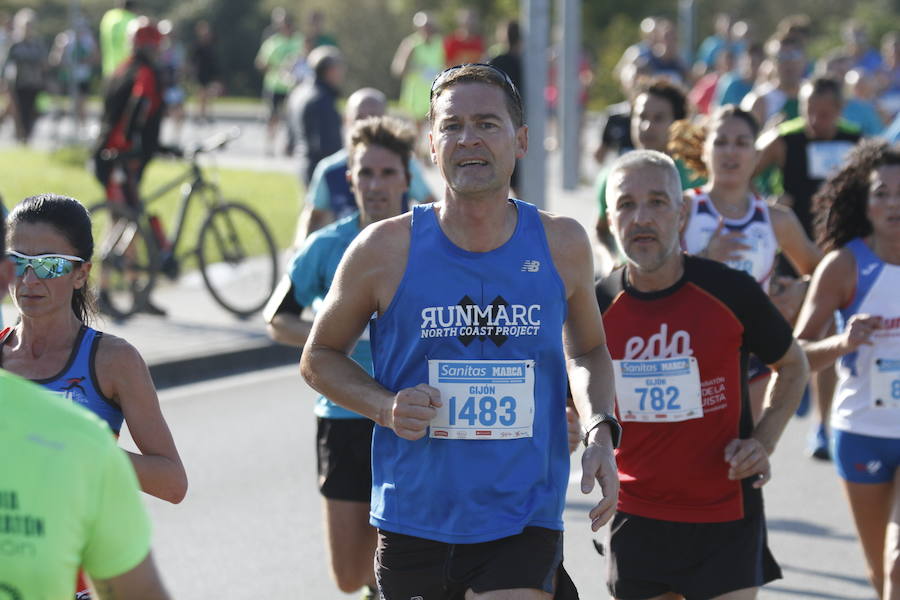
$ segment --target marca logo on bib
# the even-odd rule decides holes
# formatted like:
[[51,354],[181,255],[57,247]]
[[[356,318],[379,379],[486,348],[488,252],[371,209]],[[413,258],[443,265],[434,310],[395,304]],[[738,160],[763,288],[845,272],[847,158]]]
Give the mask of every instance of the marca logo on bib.
[[639,336],[632,337],[625,343],[624,360],[641,360],[658,359],[674,357],[687,357],[693,355],[690,335],[687,331],[681,330],[675,331],[670,338],[667,323],[662,323],[659,332],[653,334],[646,340]]

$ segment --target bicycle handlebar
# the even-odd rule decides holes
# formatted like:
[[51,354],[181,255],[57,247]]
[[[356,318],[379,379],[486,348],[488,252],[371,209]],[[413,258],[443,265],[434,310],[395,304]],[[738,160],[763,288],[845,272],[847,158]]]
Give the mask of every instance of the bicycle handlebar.
[[[160,145],[156,148],[158,153],[165,154],[178,158],[186,157],[193,161],[199,154],[212,152],[224,148],[227,144],[241,136],[241,129],[236,126],[226,130],[212,135],[187,151],[177,146],[170,146]],[[142,152],[133,150],[123,151],[112,149],[104,149],[99,152],[102,160],[121,161],[144,156]]]
[[241,129],[236,126],[227,130],[214,134],[193,148],[189,154],[193,159],[197,154],[212,152],[224,148],[227,144],[241,136]]
[[[109,161],[126,161],[130,159],[145,158],[145,154],[141,151],[137,150],[131,150],[121,151],[110,148],[106,148],[99,151],[99,156],[102,160]],[[184,158],[184,152],[180,147],[172,145],[159,145],[155,153],[167,155],[178,158]]]

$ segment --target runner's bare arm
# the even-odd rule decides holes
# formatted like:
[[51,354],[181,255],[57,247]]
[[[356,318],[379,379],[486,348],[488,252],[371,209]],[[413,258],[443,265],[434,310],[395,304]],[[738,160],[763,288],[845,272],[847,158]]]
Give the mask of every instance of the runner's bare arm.
[[130,433],[141,454],[128,453],[143,491],[161,499],[178,504],[185,497],[188,485],[186,473],[170,431],[161,411],[155,388],[146,364],[136,349],[123,339],[105,334],[101,340],[97,353],[95,366],[101,391],[105,396],[114,400],[120,406]]
[[812,274],[815,268],[824,256],[822,252],[806,234],[794,212],[786,207],[776,204],[769,207],[773,227],[778,244],[792,265],[800,274],[807,275]]
[[809,369],[804,353],[795,339],[783,357],[770,366],[773,371],[767,390],[766,402],[760,420],[754,429],[752,436],[760,442],[770,455],[773,451],[784,429],[800,402],[809,376]]
[[308,202],[304,207],[298,219],[297,227],[293,247],[299,249],[309,235],[334,221],[334,213],[329,210],[321,209],[317,208]]
[[283,276],[262,312],[269,337],[273,340],[281,344],[302,348],[308,338],[312,325],[312,320],[303,317],[304,307],[300,306],[294,297],[294,287],[289,273]]
[[402,78],[406,72],[409,60],[414,44],[414,40],[413,36],[408,36],[402,40],[395,53],[390,66],[392,75],[397,78]]
[[770,481],[771,473],[769,457],[773,452],[788,422],[795,412],[800,401],[809,376],[808,365],[803,352],[796,341],[792,341],[788,350],[782,358],[770,366],[773,372],[767,391],[767,399],[760,420],[755,427],[749,439],[733,439],[725,448],[724,460],[729,463],[728,479],[741,480],[754,475],[760,476],[752,485],[758,488]]
[[756,145],[760,153],[754,175],[757,175],[763,172],[768,168],[774,166],[780,169],[783,168],[785,162],[786,148],[784,140],[780,138],[776,127],[762,133],[759,138]]
[[834,311],[849,304],[855,291],[856,273],[856,263],[851,251],[846,248],[830,253],[824,258],[815,271],[795,329],[795,334],[809,361],[811,370],[815,372],[832,365],[839,358],[869,340],[866,331],[861,330],[863,325],[875,327],[877,323],[869,317],[853,318],[854,327],[847,327],[844,332],[827,337],[824,337],[833,317]]
[[348,248],[335,275],[334,280],[311,331],[301,359],[301,372],[309,385],[336,403],[365,416],[383,426],[392,428],[399,436],[409,439],[417,439],[423,436],[440,403],[438,392],[424,383],[394,393],[383,387],[350,358],[349,354],[373,313],[381,313],[387,308],[402,278],[409,249],[409,216],[403,216],[377,223],[365,229]]
[[293,346],[300,348],[304,346],[311,330],[312,325],[312,321],[293,314],[283,312],[277,314],[272,317],[271,321],[267,323],[267,332],[271,339],[281,344]]
[[757,123],[762,124],[766,123],[766,100],[755,91],[751,91],[741,103],[741,107],[751,112],[756,119]]
[[[586,422],[594,416],[613,413],[615,394],[611,359],[607,349],[602,320],[594,292],[592,254],[587,234],[579,224],[571,219],[542,215],[555,265],[565,285],[568,309],[564,332],[564,348],[567,359],[567,369],[574,403],[582,420]],[[619,485],[612,445],[611,432],[608,426],[601,425],[590,432],[589,445],[582,457],[582,492],[589,493],[593,488],[595,478],[600,484],[604,498],[589,512],[594,532],[613,516],[617,502]]]
[[168,600],[169,596],[164,587],[153,561],[152,554],[148,553],[147,557],[135,567],[127,572],[118,576],[106,579],[96,579],[92,581],[96,597],[100,600]]
[[598,414],[611,414],[614,409],[614,390],[612,364],[607,349],[602,320],[594,291],[592,254],[588,237],[584,229],[572,219],[542,214],[554,263],[564,283],[568,303],[567,318],[564,328],[564,347],[574,403],[583,421]]

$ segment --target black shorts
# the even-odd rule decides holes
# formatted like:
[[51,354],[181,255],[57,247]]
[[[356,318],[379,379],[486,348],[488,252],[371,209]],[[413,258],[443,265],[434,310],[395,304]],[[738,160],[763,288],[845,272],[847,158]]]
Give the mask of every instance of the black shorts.
[[657,520],[617,512],[611,525],[608,587],[611,595],[621,600],[644,600],[672,592],[682,595],[687,600],[706,600],[740,589],[758,587],[781,577],[781,571],[768,549],[765,520],[762,514],[736,521],[720,523],[687,523]]
[[539,527],[527,527],[520,534],[492,541],[474,544],[451,544],[379,530],[375,561],[376,575],[384,600],[408,600],[415,597],[424,600],[463,600],[467,588],[479,593],[496,590],[524,588],[538,589],[551,593],[556,589],[555,598],[562,600],[578,600],[577,590],[563,568],[563,532]]
[[759,379],[768,377],[771,375],[772,371],[767,365],[754,354],[750,354],[748,360],[748,382],[753,383]]
[[320,493],[325,497],[331,499],[370,503],[372,482],[371,471],[371,448],[374,423],[368,419],[339,419],[317,418],[317,448],[318,476]]
[[266,91],[265,95],[269,109],[269,119],[280,116],[282,112],[282,108],[288,95],[285,93]]

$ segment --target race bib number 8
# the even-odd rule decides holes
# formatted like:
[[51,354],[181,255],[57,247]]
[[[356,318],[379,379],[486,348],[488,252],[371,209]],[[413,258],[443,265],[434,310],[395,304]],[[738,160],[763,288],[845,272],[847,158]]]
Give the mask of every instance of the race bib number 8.
[[874,361],[871,371],[872,395],[874,407],[900,408],[900,359],[891,359],[879,358]]
[[692,357],[652,360],[613,360],[616,388],[617,402],[621,421],[656,422],[675,422],[699,418],[703,417],[699,371],[696,359]]
[[811,179],[825,179],[839,170],[847,155],[854,147],[853,143],[846,141],[818,141],[807,144],[807,160],[808,174]]
[[534,414],[534,360],[429,360],[429,385],[440,390],[442,404],[430,425],[430,438],[499,440],[531,437]]

